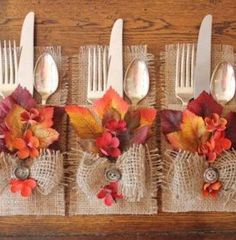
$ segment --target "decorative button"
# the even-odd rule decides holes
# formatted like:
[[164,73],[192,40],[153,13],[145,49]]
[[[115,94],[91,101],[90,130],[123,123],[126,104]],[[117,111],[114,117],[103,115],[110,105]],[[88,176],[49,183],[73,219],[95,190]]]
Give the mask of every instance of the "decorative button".
[[119,169],[115,168],[110,168],[106,170],[105,175],[106,179],[111,182],[113,182],[117,181],[121,179],[121,173]]
[[16,178],[21,179],[19,180],[24,180],[28,178],[30,174],[30,172],[29,168],[22,166],[20,166],[16,168],[14,172]]
[[205,182],[209,183],[213,183],[217,181],[219,177],[219,173],[217,169],[212,167],[210,167],[206,169],[204,173],[204,178]]

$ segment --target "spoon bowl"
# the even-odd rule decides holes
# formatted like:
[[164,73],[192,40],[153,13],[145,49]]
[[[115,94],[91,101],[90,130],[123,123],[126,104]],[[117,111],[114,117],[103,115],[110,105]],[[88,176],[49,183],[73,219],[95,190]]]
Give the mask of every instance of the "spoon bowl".
[[224,105],[225,104],[229,102],[234,97],[235,93],[235,75],[233,66],[230,63],[226,62],[220,62],[216,67],[213,72],[211,80],[210,89],[210,91],[214,99],[219,103]]
[[35,80],[35,88],[40,95],[41,95],[42,101],[42,105],[46,104],[48,98],[57,90],[59,81],[59,76],[57,66],[51,54],[47,53],[43,53],[43,54],[39,56],[38,60],[37,60],[34,72]]
[[146,62],[140,59],[134,59],[129,65],[126,72],[125,76],[124,85],[124,91],[126,95],[130,100],[133,105],[137,105],[143,98],[145,98],[148,93],[149,89],[150,82],[148,68]]

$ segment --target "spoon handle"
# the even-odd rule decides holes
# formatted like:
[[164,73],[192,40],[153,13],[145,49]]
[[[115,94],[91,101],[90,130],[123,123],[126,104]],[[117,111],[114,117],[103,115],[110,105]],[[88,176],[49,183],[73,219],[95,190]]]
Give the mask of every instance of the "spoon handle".
[[42,98],[41,103],[42,105],[46,105],[47,99],[48,98]]

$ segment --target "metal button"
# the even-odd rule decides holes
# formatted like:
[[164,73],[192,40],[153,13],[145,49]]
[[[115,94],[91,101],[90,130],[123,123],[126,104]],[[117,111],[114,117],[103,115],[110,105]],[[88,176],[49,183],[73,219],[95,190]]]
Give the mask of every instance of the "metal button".
[[205,182],[209,183],[213,183],[217,181],[219,178],[219,173],[217,169],[212,167],[210,167],[206,169],[204,173],[204,178]]
[[15,177],[19,179],[24,180],[28,178],[30,174],[30,172],[29,168],[22,166],[17,167],[14,171]]
[[119,169],[115,168],[110,168],[106,170],[105,175],[106,179],[111,182],[113,182],[117,181],[121,179],[121,173]]

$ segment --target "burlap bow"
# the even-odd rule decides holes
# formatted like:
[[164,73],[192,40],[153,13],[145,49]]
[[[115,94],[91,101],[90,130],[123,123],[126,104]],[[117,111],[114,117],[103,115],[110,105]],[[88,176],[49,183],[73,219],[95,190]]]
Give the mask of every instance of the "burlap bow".
[[[176,152],[169,149],[166,153],[170,165],[165,167],[169,168],[167,175],[165,185],[172,192],[173,201],[176,200],[176,205],[180,204],[188,209],[188,203],[190,210],[190,206],[199,205],[198,209],[207,210],[211,210],[211,205],[213,209],[216,200],[208,198],[204,198],[202,192],[204,181],[204,172],[208,166],[207,161],[202,157],[197,154],[190,153],[185,151]],[[217,169],[219,173],[219,180],[222,184],[222,188],[217,197],[217,204],[221,205],[223,210],[226,207],[227,203],[234,201],[236,207],[236,150],[226,151],[218,157],[214,163],[211,166]]]
[[108,159],[100,157],[97,155],[81,151],[80,154],[80,158],[81,160],[77,170],[76,179],[77,184],[90,200],[94,200],[94,199],[101,188],[109,183],[105,176],[105,171],[110,168],[113,167],[117,168],[121,174],[121,190],[126,200],[131,202],[138,201],[144,197],[145,183],[145,147],[142,145],[133,145],[117,159],[116,163],[111,163]]
[[[34,159],[30,169],[30,178],[37,180],[37,186],[36,191],[44,195],[47,195],[51,193],[54,187],[58,185],[61,181],[63,177],[63,155],[58,151],[57,151],[47,149],[40,152],[40,156]],[[8,186],[11,178],[14,178],[14,170],[18,165],[20,160],[16,158],[9,154],[0,153],[0,193]]]

